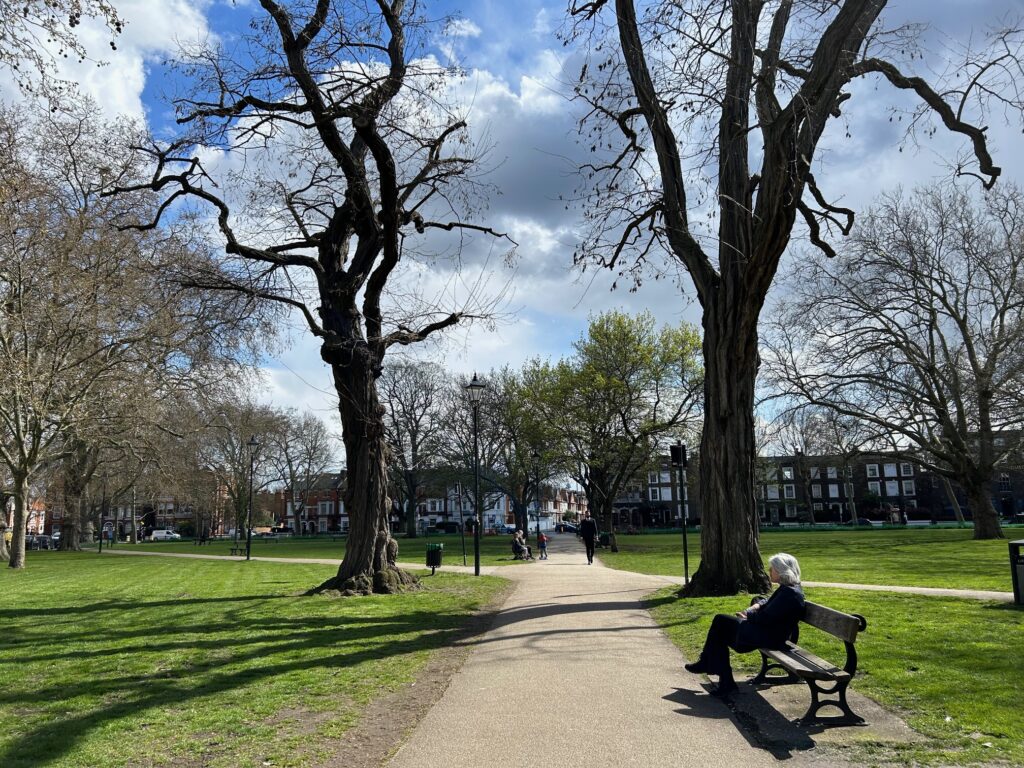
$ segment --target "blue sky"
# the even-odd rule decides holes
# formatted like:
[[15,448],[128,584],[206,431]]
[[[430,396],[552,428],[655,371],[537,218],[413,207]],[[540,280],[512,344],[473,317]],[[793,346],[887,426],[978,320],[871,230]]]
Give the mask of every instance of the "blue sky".
[[[639,292],[611,291],[611,274],[574,271],[571,258],[580,223],[557,200],[574,189],[571,158],[576,154],[574,109],[566,99],[562,67],[569,61],[574,75],[580,60],[554,36],[564,19],[566,3],[540,0],[445,2],[427,4],[431,16],[460,15],[464,34],[454,39],[454,53],[471,75],[462,92],[471,105],[469,121],[494,141],[494,180],[503,193],[490,201],[486,221],[510,232],[520,244],[514,275],[516,290],[507,307],[516,314],[492,330],[481,327],[452,334],[446,345],[430,345],[419,352],[461,372],[482,371],[507,363],[516,366],[528,358],[562,356],[585,327],[588,314],[614,307],[634,312],[648,307],[665,322],[700,321],[696,306],[682,294],[671,268],[666,280],[647,281]],[[227,41],[241,32],[252,13],[263,13],[254,0],[122,0],[116,4],[129,23],[107,67],[70,70],[111,115],[119,113],[145,120],[158,135],[172,127],[172,113],[165,99],[177,86],[162,64],[181,44],[213,35]],[[869,87],[856,93],[850,140],[834,127],[826,137],[819,160],[827,167],[828,187],[854,208],[863,209],[876,194],[899,183],[909,187],[943,173],[934,160],[946,146],[941,139],[919,150],[897,151],[900,127],[889,122],[882,102],[890,97]],[[326,416],[334,411],[330,381],[312,340],[298,331],[278,357],[267,360],[262,396],[279,404],[305,407]],[[889,21],[923,20],[961,37],[1024,8],[1023,0],[892,0]],[[1020,129],[994,124],[990,130],[997,162],[1006,168],[1005,178],[1021,182]],[[496,255],[481,247],[467,255],[469,266],[489,271],[496,286],[514,278]],[[97,32],[90,49],[105,50],[105,36]],[[9,83],[0,78],[0,92],[11,93]],[[435,52],[441,59],[448,53],[439,46]]]

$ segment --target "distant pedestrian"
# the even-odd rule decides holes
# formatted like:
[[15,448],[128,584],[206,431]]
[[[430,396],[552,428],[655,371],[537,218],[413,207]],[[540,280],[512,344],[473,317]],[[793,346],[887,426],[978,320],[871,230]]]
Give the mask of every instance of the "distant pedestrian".
[[584,517],[579,526],[579,534],[583,540],[585,545],[588,562],[588,564],[592,564],[595,550],[595,543],[599,533],[597,523],[590,516],[589,511],[584,513]]
[[547,554],[547,549],[548,537],[543,533],[538,533],[539,560],[544,560],[548,559]]

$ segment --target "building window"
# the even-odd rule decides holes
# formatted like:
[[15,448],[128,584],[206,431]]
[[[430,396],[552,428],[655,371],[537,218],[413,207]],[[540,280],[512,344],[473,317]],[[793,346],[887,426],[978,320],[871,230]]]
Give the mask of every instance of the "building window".
[[879,496],[881,495],[880,490],[880,481],[870,481],[867,483],[869,492]]
[[914,472],[912,464],[908,463],[901,463],[900,468],[902,476],[906,477],[913,476]]
[[878,464],[866,464],[866,473],[868,478],[879,478]]
[[660,488],[661,492],[661,501],[672,501],[672,490],[671,486]]
[[794,476],[793,467],[791,466],[782,466],[782,480],[793,480]]
[[659,474],[656,472],[648,472],[648,483],[653,486],[659,482]]
[[797,516],[796,509],[795,505],[791,504],[785,504],[785,518],[794,518]]
[[885,483],[885,488],[886,496],[891,497],[895,497],[899,495],[899,485],[898,481],[890,481],[886,480]]
[[902,484],[903,490],[903,494],[906,496],[914,496],[916,493],[914,480],[904,480]]
[[896,465],[895,463],[885,463],[884,466],[884,473],[885,477],[896,477],[897,474]]
[[332,502],[328,501],[321,501],[318,505],[318,509],[319,515],[330,515],[332,510]]
[[1009,492],[1011,489],[1010,476],[1006,473],[1001,473],[999,479],[999,490],[1005,492]]
[[809,475],[811,480],[816,480],[820,478],[820,468],[816,466],[812,466],[814,467],[810,467],[810,473]]
[[660,489],[656,487],[649,488],[649,497],[651,501],[660,501]]
[[784,497],[787,499],[796,499],[795,486],[790,484],[784,485]]
[[822,486],[819,484],[811,484],[811,494],[813,498],[822,498]]
[[819,502],[814,502],[812,506],[813,511],[817,513],[822,511],[823,509],[823,504]]
[[829,484],[828,489],[829,487],[829,498],[839,498],[839,484]]
[[340,522],[340,528],[342,532],[347,532],[349,527],[349,522],[347,517]]
[[777,500],[780,498],[779,493],[779,486],[775,484],[770,484],[766,486],[767,490],[767,498],[770,500]]
[[828,479],[836,479],[838,476],[837,467],[833,466],[829,466],[827,469],[827,475]]
[[323,519],[319,519],[319,533],[327,533],[327,520]]
[[671,476],[669,471],[662,471],[660,474],[660,484],[671,484]]

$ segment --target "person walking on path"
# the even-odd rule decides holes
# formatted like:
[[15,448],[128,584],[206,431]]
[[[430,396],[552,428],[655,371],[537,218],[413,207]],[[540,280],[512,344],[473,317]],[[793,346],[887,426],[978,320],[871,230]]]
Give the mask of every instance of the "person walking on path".
[[587,556],[588,564],[592,564],[595,550],[595,542],[599,533],[596,521],[591,518],[589,512],[584,512],[584,517],[579,526],[579,533],[584,542]]
[[720,676],[715,695],[725,697],[737,690],[729,659],[729,648],[741,653],[748,653],[760,648],[784,649],[804,613],[805,599],[800,585],[801,573],[797,559],[788,554],[779,553],[769,558],[771,582],[780,585],[770,597],[757,599],[751,606],[735,615],[719,614],[715,616],[698,660],[684,665],[686,670],[693,673],[703,673]]

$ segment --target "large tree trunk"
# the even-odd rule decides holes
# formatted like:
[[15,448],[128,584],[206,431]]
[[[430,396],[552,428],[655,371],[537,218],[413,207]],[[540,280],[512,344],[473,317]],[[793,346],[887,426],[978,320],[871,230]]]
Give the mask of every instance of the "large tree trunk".
[[758,550],[758,522],[753,491],[756,455],[753,424],[754,388],[758,361],[757,352],[756,309],[745,306],[740,297],[721,297],[718,304],[706,306],[704,311],[705,411],[699,466],[701,515],[701,564],[682,594],[689,596],[732,595],[742,591],[756,593],[766,591],[771,587]]
[[1004,538],[998,516],[991,502],[990,483],[974,480],[964,484],[973,519],[975,540],[996,539]]
[[20,569],[25,567],[25,540],[27,532],[27,503],[28,485],[27,476],[15,473],[12,479],[14,495],[14,514],[12,530],[12,538],[8,564],[10,568]]
[[[417,578],[397,567],[398,543],[390,536],[389,523],[390,500],[387,495],[387,450],[382,409],[378,397],[374,372],[376,366],[368,364],[357,351],[347,365],[333,364],[332,370],[339,399],[339,406],[347,464],[347,471],[344,498],[350,521],[350,526],[344,558],[336,576],[320,585],[313,591],[337,590],[346,594],[396,593],[418,584]],[[357,343],[357,350],[366,354],[365,345],[360,349]]]

